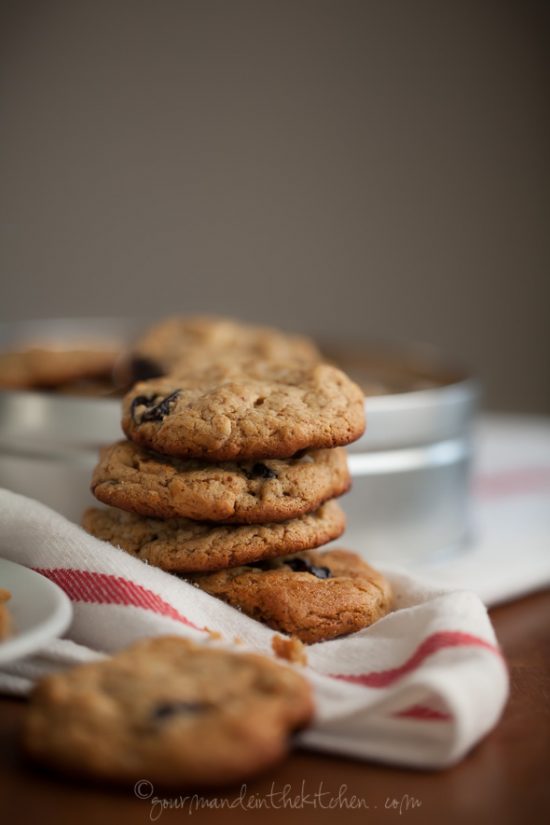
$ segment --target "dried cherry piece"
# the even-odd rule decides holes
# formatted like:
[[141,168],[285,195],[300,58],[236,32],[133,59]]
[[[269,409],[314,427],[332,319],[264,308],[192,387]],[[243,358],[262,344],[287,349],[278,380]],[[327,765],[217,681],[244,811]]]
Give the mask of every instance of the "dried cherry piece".
[[291,558],[285,561],[285,565],[291,568],[295,572],[307,572],[321,579],[331,578],[331,572],[329,568],[325,566],[321,566],[313,565],[303,558],[297,557],[299,558]]
[[[162,421],[170,412],[170,405],[179,396],[180,390],[178,389],[160,400],[158,395],[148,396],[138,396],[132,401],[130,410],[132,419],[135,424],[141,424],[148,421]],[[136,419],[136,409],[144,405],[147,409],[141,413],[139,420]]]

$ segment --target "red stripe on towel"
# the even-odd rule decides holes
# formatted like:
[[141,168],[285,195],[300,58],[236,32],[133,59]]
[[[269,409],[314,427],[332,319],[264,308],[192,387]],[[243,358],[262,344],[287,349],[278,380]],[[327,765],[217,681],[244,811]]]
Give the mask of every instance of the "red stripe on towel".
[[404,718],[411,718],[420,720],[437,721],[451,721],[453,717],[451,714],[433,709],[422,705],[415,705],[394,714],[395,717]]
[[498,498],[502,496],[525,495],[550,489],[550,468],[541,466],[504,470],[492,473],[482,473],[473,480],[474,492],[482,498]]
[[170,618],[197,630],[202,630],[151,590],[121,577],[108,574],[72,569],[53,568],[34,568],[36,572],[48,578],[60,587],[72,601],[79,601],[100,604],[115,604],[139,607]]
[[[72,601],[101,604],[115,604],[136,606],[173,619],[197,630],[204,630],[188,619],[151,590],[118,576],[81,570],[58,568],[34,568],[36,572],[50,579],[62,589]],[[392,669],[361,674],[327,674],[332,678],[375,688],[387,687],[403,676],[411,672],[421,665],[425,658],[445,648],[474,646],[483,648],[503,658],[498,647],[476,636],[458,631],[442,631],[431,635],[424,640],[404,664]],[[444,721],[450,719],[450,715],[419,705],[398,712],[396,716],[403,717]]]
[[442,631],[431,635],[424,640],[405,663],[398,667],[386,670],[360,674],[331,674],[333,678],[373,688],[381,688],[389,686],[402,677],[416,669],[426,658],[442,649],[454,647],[477,646],[488,650],[502,657],[499,649],[494,645],[480,638],[470,634],[458,631]]

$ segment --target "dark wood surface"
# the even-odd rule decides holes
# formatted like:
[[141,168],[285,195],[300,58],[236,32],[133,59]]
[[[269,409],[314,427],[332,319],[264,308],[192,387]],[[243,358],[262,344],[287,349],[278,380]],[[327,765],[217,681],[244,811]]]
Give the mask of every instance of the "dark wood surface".
[[[265,777],[249,784],[246,795],[266,799],[273,786],[275,804],[281,804],[280,792],[289,784],[292,797],[324,791],[323,804],[342,793],[349,803],[353,796],[366,800],[369,809],[289,807],[245,811],[238,805],[232,809],[167,809],[153,808],[150,801],[137,799],[132,787],[113,790],[72,783],[30,767],[21,757],[17,744],[25,702],[8,698],[0,698],[0,823],[47,823],[87,825],[91,823],[201,822],[254,822],[260,816],[264,822],[353,821],[368,823],[474,823],[521,823],[525,825],[550,821],[550,590],[493,609],[491,616],[510,668],[512,686],[511,697],[499,726],[456,767],[442,772],[423,772],[393,768],[299,751]],[[240,788],[208,795],[211,804],[214,796],[227,800],[236,800]],[[168,802],[179,798],[174,792],[165,795]]]

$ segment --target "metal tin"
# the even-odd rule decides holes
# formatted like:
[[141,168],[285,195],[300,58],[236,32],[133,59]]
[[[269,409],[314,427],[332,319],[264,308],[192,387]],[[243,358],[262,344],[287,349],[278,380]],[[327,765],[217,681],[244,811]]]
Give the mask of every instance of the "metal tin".
[[[433,376],[431,388],[366,397],[367,429],[365,435],[348,450],[353,488],[341,501],[348,516],[348,530],[339,543],[363,553],[367,558],[397,561],[422,561],[454,552],[467,543],[469,536],[469,476],[472,451],[471,427],[478,391],[475,381],[456,370],[451,371],[430,353],[430,359],[422,358],[423,377]],[[94,502],[88,489],[99,446],[120,438],[120,398],[72,397],[53,393],[0,391],[0,485],[42,501],[77,522],[84,508]],[[104,336],[125,343],[144,323],[106,319],[68,320],[33,322],[0,328],[0,346],[31,339],[66,341]],[[414,363],[409,349],[392,356],[401,363]],[[345,356],[337,357],[347,369]],[[356,367],[349,371],[358,378]]]
[[366,398],[367,424],[366,435],[350,449],[350,468],[353,478],[352,489],[342,502],[348,516],[347,542],[368,557],[401,562],[410,560],[425,561],[454,553],[466,545],[470,536],[469,491],[472,450],[471,424],[478,389],[472,380],[455,385],[401,395]]
[[[76,522],[80,521],[83,510],[96,502],[89,491],[91,474],[97,460],[99,447],[122,437],[120,425],[120,399],[107,397],[78,397],[38,391],[0,391],[0,486],[39,500]],[[52,319],[0,325],[0,348],[15,348],[22,345],[107,340],[124,348],[142,326],[143,322],[107,318],[103,319]]]
[[[369,558],[395,562],[423,562],[445,557],[467,546],[471,533],[470,510],[470,476],[472,453],[472,425],[479,393],[477,383],[463,370],[447,363],[432,347],[408,345],[393,347],[372,345],[368,348],[356,351],[331,351],[335,360],[373,395],[366,394],[367,429],[363,437],[349,448],[349,459],[353,482],[352,491],[341,500],[348,518],[348,529],[343,541]],[[380,393],[387,376],[390,392]]]

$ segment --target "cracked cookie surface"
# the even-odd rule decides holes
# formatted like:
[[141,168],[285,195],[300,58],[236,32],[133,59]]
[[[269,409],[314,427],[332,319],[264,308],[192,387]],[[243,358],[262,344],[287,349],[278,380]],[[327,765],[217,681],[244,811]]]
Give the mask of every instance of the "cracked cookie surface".
[[149,563],[171,572],[188,572],[216,570],[319,546],[340,536],[346,527],[344,513],[335,501],[328,501],[315,512],[283,522],[254,525],[219,525],[182,519],[157,520],[112,508],[107,509],[91,508],[85,512],[82,523],[85,530],[100,539],[104,540]]
[[391,607],[391,588],[384,576],[364,562],[357,554],[341,549],[322,551],[311,550],[292,556],[273,559],[256,565],[243,566],[210,574],[187,577],[197,586],[272,628],[294,636],[308,644],[324,641],[357,631],[372,624],[387,613]]
[[162,637],[142,641],[108,659],[74,668],[42,679],[32,693],[24,727],[24,747],[34,759],[63,772],[112,781],[147,780],[155,785],[210,786],[246,779],[282,759],[288,750],[290,732],[308,724],[313,714],[311,690],[305,679],[293,670],[256,654],[238,653],[196,645],[181,637]]
[[341,448],[313,451],[298,458],[284,459],[267,459],[263,461],[213,463],[192,459],[183,460],[153,454],[128,441],[121,441],[103,449],[92,479],[92,492],[103,503],[146,516],[165,518],[183,517],[203,521],[221,521],[227,523],[262,523],[287,520],[317,509],[324,501],[342,494],[351,486],[345,450]]
[[360,437],[365,427],[364,399],[362,391],[343,372],[329,365],[296,365],[272,362],[249,362],[232,366],[222,365],[138,383],[124,398],[122,427],[129,439],[159,453],[187,458],[201,458],[212,461],[276,458],[287,458],[302,450],[330,448],[350,443]]

